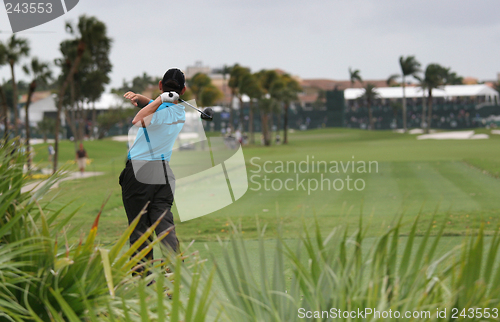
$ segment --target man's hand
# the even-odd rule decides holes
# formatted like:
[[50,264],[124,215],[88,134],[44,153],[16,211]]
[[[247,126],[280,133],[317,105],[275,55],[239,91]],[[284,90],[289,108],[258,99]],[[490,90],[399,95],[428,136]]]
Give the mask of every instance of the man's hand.
[[124,98],[129,99],[134,106],[138,106],[139,95],[134,93],[135,92],[130,91],[124,94]]
[[144,96],[140,94],[137,94],[131,91],[128,92],[124,94],[124,98],[129,99],[134,106],[142,108],[147,105],[148,105],[151,99]]

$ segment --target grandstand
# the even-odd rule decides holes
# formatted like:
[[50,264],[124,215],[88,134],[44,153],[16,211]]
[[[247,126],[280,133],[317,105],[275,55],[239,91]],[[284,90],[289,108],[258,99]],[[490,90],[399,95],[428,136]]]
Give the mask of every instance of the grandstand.
[[[500,115],[499,98],[499,93],[487,85],[477,84],[473,85],[451,85],[433,90],[433,118],[431,127],[448,129],[478,127],[485,126],[483,119],[492,115]],[[383,87],[376,90],[379,96],[373,104],[373,114],[376,119],[375,129],[387,129],[401,127],[402,123],[402,102],[403,94],[402,87]],[[368,109],[362,97],[364,89],[352,88],[344,91],[345,102],[344,125],[353,128],[366,128],[368,124]],[[422,114],[423,110],[428,104],[428,92],[416,86],[406,87],[408,127],[419,127],[423,125]]]

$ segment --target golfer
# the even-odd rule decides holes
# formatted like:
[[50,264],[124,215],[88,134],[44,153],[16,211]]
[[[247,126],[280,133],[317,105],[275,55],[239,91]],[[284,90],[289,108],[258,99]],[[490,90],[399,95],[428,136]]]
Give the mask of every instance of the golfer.
[[85,170],[87,159],[88,156],[86,151],[84,148],[82,143],[80,143],[79,148],[80,149],[76,151],[76,161],[81,174],[82,176]]
[[[119,182],[122,188],[122,197],[129,224],[134,220],[146,204],[148,205],[138,224],[130,237],[130,244],[135,243],[146,230],[166,212],[166,214],[157,227],[155,233],[159,236],[175,224],[171,210],[174,200],[175,178],[168,164],[170,160],[174,143],[185,122],[185,108],[176,101],[172,103],[162,103],[161,96],[154,100],[132,92],[128,92],[123,96],[142,109],[136,115],[133,120],[134,125],[139,127],[135,140],[129,150],[128,157],[125,168],[120,175]],[[185,75],[178,69],[174,68],[167,71],[158,85],[161,92],[175,92],[181,96],[185,91]],[[173,252],[178,252],[179,243],[174,229],[162,240],[162,244]],[[153,259],[153,253],[151,250],[146,257],[147,261]],[[147,242],[139,247],[138,252],[147,247]],[[136,274],[144,271],[143,267],[136,269]],[[157,171],[159,164],[161,172]]]

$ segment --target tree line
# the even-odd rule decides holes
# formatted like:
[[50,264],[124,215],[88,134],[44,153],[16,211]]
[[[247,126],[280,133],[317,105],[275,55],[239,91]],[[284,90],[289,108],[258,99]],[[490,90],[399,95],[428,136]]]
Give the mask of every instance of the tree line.
[[[250,68],[237,63],[232,66],[225,65],[221,68],[215,71],[223,76],[223,91],[227,85],[231,98],[229,106],[229,127],[233,131],[238,128],[243,131],[245,127],[243,108],[244,104],[243,99],[244,94],[248,97],[249,118],[247,127],[251,144],[255,144],[254,113],[259,112],[261,120],[263,143],[268,147],[271,143],[271,130],[274,125],[272,115],[276,115],[278,120],[277,129],[283,127],[283,143],[288,144],[288,115],[291,104],[298,100],[298,95],[302,90],[297,80],[287,73],[280,73],[274,70],[261,70],[253,73]],[[186,81],[188,88],[182,97],[184,100],[195,99],[197,104],[202,107],[212,106],[224,99],[224,93],[212,83],[212,79],[204,73],[198,73]],[[117,93],[122,93],[127,91],[142,92],[159,81],[161,79],[144,73],[128,81],[124,80],[122,86],[111,91]],[[236,101],[239,105],[239,119],[235,119]]]
[[[35,91],[41,86],[57,95],[56,103],[57,107],[56,120],[45,119],[37,125],[45,139],[49,133],[53,133],[55,137],[55,154],[53,160],[53,172],[57,170],[59,147],[59,135],[61,131],[61,114],[64,113],[67,122],[75,138],[75,149],[78,141],[83,141],[88,111],[82,107],[85,103],[91,105],[97,101],[105,90],[105,85],[110,83],[109,74],[112,68],[109,56],[112,40],[108,37],[106,25],[94,17],[81,15],[76,23],[66,21],[65,28],[70,38],[62,41],[59,46],[60,56],[51,62],[43,61],[36,57],[31,57],[31,61],[22,67],[23,71],[32,79],[26,89],[27,98],[25,106],[25,118],[24,122],[26,151],[30,151],[30,131],[29,110]],[[18,110],[19,85],[24,83],[16,81],[15,66],[20,64],[23,59],[30,57],[31,48],[28,39],[20,38],[14,34],[4,43],[0,41],[0,67],[9,65],[11,73],[11,81],[0,84],[0,101],[2,108],[1,117],[4,129],[4,142],[7,142],[11,135],[15,137],[21,135],[21,122]],[[92,111],[92,128],[97,124],[95,107]],[[10,124],[9,110],[13,110],[13,124]],[[54,76],[53,69],[57,66],[60,70],[59,75]],[[9,89],[11,99],[10,100],[5,89]]]
[[[246,95],[249,99],[249,114],[248,131],[250,135],[250,143],[255,144],[254,118],[254,114],[258,109],[261,119],[263,143],[268,147],[271,143],[271,137],[272,119],[271,114],[278,115],[278,130],[280,127],[280,119],[279,117],[282,113],[283,123],[283,143],[288,144],[288,113],[290,106],[293,102],[298,100],[298,94],[302,89],[298,82],[288,74],[281,74],[274,70],[263,70],[252,73],[250,68],[236,64],[232,66],[225,66],[218,71],[223,75],[224,83],[229,75],[227,84],[231,94],[229,123],[229,127],[234,131],[235,122],[241,130],[244,130],[243,96]],[[196,99],[200,99],[202,106],[207,106],[214,103],[220,95],[216,95],[209,82],[206,75],[202,74],[196,74],[188,83]],[[235,101],[239,101],[239,120],[234,120]],[[207,95],[211,98],[206,103],[203,97]]]

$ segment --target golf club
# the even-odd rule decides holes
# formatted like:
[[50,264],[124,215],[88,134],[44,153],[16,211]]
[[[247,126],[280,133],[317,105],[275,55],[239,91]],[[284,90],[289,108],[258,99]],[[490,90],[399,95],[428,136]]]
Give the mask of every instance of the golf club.
[[203,120],[212,121],[213,119],[213,110],[209,107],[205,108],[205,110],[203,111],[192,105],[186,101],[179,98],[179,94],[175,92],[165,92],[160,95],[161,97],[162,102],[170,102],[172,103],[178,100],[179,101],[186,104],[194,109],[200,113]]
[[201,113],[201,118],[205,120],[212,121],[213,119],[213,110],[209,107],[205,108],[205,110],[203,111],[199,109],[187,102],[179,98],[179,101],[186,104],[191,107],[197,111]]

